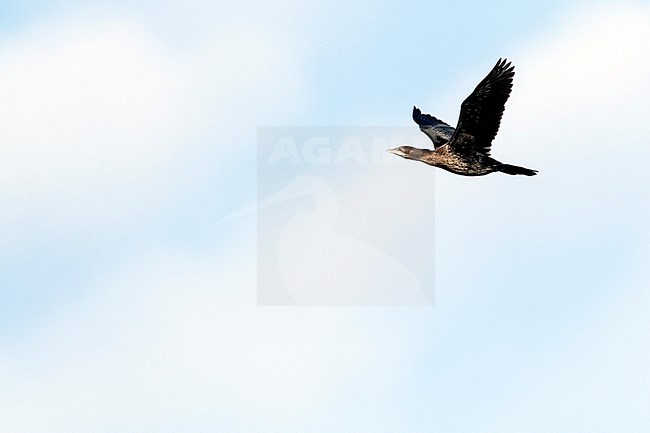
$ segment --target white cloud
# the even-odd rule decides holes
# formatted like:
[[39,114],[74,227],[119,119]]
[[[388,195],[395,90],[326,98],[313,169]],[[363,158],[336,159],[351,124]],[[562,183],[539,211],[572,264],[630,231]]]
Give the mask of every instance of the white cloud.
[[[135,431],[139,428],[168,430],[178,418],[185,426],[205,422],[205,430],[240,431],[290,431],[316,417],[335,400],[353,390],[355,375],[379,368],[387,370],[396,369],[409,355],[413,346],[403,333],[405,325],[391,325],[384,336],[398,339],[386,347],[368,336],[372,313],[364,318],[357,310],[324,308],[267,308],[254,306],[255,269],[249,258],[253,251],[254,240],[248,236],[236,253],[218,257],[160,256],[139,261],[117,278],[97,284],[85,299],[54,311],[26,334],[5,343],[13,357],[4,357],[0,374],[6,378],[0,391],[0,401],[5,415],[0,419],[0,430],[19,432]],[[383,327],[378,322],[374,332]]]
[[135,22],[122,20],[109,20],[105,22],[84,23],[72,22],[50,24],[3,43],[3,56],[0,65],[0,86],[4,89],[0,117],[4,126],[0,134],[2,151],[0,176],[3,194],[28,207],[48,207],[53,210],[52,217],[72,217],[78,223],[70,207],[87,219],[89,212],[94,218],[112,217],[121,200],[127,201],[153,187],[178,150],[168,139],[175,105],[183,86],[150,34]]
[[570,11],[557,26],[559,30],[552,37],[527,46],[525,52],[516,57],[522,66],[522,71],[517,77],[516,85],[524,91],[514,91],[515,100],[527,107],[526,112],[543,118],[574,117],[587,111],[600,113],[599,124],[605,129],[608,125],[608,111],[622,103],[641,100],[640,93],[647,92],[647,75],[650,68],[650,58],[645,55],[650,47],[650,29],[648,25],[649,7],[639,3],[616,2],[603,4],[590,8]]
[[164,39],[142,21],[113,15],[105,17],[90,13],[79,13],[40,22],[0,41],[3,53],[0,63],[0,85],[3,103],[0,107],[0,190],[3,194],[4,208],[17,214],[4,214],[5,223],[39,217],[41,226],[50,224],[74,227],[79,225],[121,221],[152,211],[172,193],[181,190],[184,182],[205,167],[190,163],[215,159],[213,166],[227,165],[226,160],[254,140],[254,126],[261,113],[293,102],[300,81],[295,49],[278,35],[258,28],[201,33],[185,50],[164,44]]

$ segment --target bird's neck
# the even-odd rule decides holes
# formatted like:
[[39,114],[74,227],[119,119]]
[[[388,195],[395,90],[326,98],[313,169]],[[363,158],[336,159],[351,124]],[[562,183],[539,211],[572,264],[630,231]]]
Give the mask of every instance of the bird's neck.
[[436,152],[428,149],[416,149],[419,151],[417,157],[413,158],[413,159],[426,163],[430,165],[435,165],[433,161],[436,161],[438,156],[437,157]]

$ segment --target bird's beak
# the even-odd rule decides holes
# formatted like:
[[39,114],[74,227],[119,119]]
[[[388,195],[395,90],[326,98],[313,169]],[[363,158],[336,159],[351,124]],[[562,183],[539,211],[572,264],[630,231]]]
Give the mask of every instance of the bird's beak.
[[401,151],[397,148],[392,148],[394,149],[387,149],[387,152],[403,157],[407,156],[406,155],[405,153]]

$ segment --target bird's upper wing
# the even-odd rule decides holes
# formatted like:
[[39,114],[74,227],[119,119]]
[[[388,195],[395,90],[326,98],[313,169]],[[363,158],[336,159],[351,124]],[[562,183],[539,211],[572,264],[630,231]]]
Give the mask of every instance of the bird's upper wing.
[[500,59],[487,76],[479,83],[475,89],[465,100],[462,104],[459,119],[456,130],[450,141],[449,145],[456,150],[473,150],[489,156],[491,143],[496,136],[505,107],[505,103],[511,92],[514,73],[514,67],[505,59]]
[[420,109],[414,106],[413,109],[413,119],[419,126],[422,132],[423,132],[432,140],[435,149],[443,145],[449,141],[454,133],[455,129],[446,123],[431,115],[422,113]]

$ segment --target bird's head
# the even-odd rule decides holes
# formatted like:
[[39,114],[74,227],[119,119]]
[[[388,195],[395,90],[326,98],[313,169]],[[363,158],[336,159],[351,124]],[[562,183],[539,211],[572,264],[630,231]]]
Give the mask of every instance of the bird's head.
[[386,150],[389,152],[407,159],[419,160],[425,152],[421,149],[414,148],[410,146],[401,146],[396,148]]

